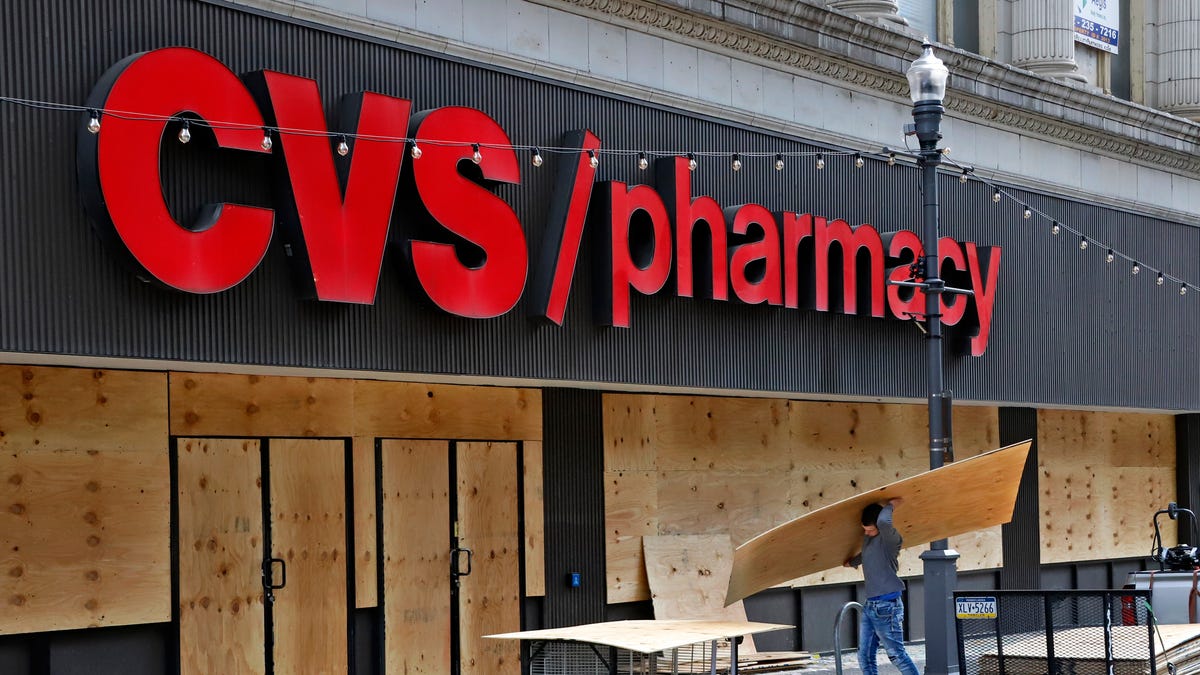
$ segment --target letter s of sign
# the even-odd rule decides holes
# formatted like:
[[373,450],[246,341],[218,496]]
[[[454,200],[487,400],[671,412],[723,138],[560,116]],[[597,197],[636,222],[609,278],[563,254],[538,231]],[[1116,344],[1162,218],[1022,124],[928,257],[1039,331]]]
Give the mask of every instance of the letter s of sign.
[[161,142],[171,116],[218,120],[237,127],[212,129],[218,147],[262,153],[262,117],[252,97],[237,75],[210,55],[189,48],[171,47],[133,55],[110,67],[93,90],[86,105],[93,109],[135,111],[154,119],[138,119],[136,115],[106,115],[101,133],[93,135],[81,123],[77,146],[77,173],[84,203],[102,239],[146,280],[154,279],[171,288],[194,293],[211,293],[228,289],[246,278],[262,260],[272,235],[274,212],[268,209],[223,203],[206,205],[191,226],[181,225],[171,216],[163,193],[159,167]]
[[[486,188],[487,183],[520,184],[519,166],[509,138],[497,122],[481,111],[464,107],[447,107],[419,113],[410,121],[410,136],[421,141],[423,156],[410,164],[419,198],[433,221],[483,250],[484,262],[472,267],[461,262],[453,244],[413,239],[410,243],[410,254],[416,278],[430,299],[444,311],[470,318],[488,318],[502,315],[514,307],[523,293],[528,267],[528,251],[522,226],[513,208]],[[481,149],[477,170],[483,179],[479,182],[460,172],[459,165],[472,161],[474,143]]]

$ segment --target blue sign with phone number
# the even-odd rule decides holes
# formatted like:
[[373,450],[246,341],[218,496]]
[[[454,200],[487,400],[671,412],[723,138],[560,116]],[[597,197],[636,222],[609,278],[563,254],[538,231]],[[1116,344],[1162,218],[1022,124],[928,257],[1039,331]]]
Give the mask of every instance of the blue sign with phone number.
[[1075,15],[1075,34],[1076,40],[1111,53],[1118,53],[1119,31],[1117,27],[1104,25],[1080,16]]

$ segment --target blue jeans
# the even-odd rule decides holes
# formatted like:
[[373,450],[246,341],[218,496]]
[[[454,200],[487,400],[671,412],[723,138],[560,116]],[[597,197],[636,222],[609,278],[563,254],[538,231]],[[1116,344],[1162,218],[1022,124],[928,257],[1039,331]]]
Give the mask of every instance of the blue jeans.
[[865,602],[859,629],[859,644],[858,653],[860,665],[863,675],[878,675],[875,655],[881,643],[891,661],[904,675],[919,675],[917,668],[905,651],[902,628],[904,613],[903,602],[898,598],[893,600],[877,601],[869,600]]

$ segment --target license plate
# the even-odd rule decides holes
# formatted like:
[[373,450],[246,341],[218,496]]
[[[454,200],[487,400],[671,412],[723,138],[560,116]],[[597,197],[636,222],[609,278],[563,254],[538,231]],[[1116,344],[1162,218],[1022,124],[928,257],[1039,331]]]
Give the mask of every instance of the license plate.
[[997,617],[996,608],[996,597],[960,597],[956,599],[956,617],[959,619],[993,619]]

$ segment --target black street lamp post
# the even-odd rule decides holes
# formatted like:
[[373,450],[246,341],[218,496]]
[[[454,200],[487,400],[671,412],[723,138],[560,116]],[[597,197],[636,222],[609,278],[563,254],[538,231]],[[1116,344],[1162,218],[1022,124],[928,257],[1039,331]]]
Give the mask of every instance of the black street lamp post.
[[[917,284],[925,293],[926,305],[925,315],[928,361],[928,397],[930,468],[936,469],[953,460],[951,436],[951,396],[944,384],[943,369],[944,348],[940,310],[942,293],[962,293],[959,289],[947,288],[940,276],[938,249],[939,234],[938,169],[942,155],[937,143],[941,140],[940,125],[944,112],[943,102],[949,70],[933,53],[931,44],[925,43],[922,54],[907,70],[915,124],[907,131],[917,136],[920,146],[917,158],[921,173],[921,193],[923,197],[923,240],[924,256],[920,268],[921,283]],[[956,585],[956,561],[959,556],[944,539],[931,542],[930,549],[921,554],[924,566],[926,675],[945,675],[958,672],[954,618],[951,609],[953,591]]]

